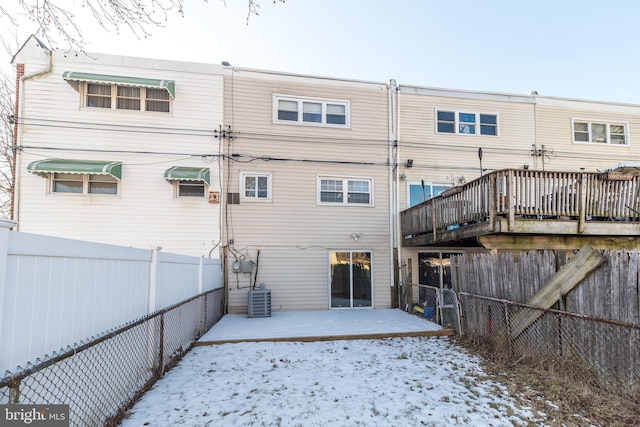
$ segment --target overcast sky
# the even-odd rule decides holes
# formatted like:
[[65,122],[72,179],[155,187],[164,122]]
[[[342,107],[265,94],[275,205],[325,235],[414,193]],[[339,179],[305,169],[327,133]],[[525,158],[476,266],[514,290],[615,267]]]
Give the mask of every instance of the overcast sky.
[[[640,68],[639,44],[640,40],[640,1],[545,0],[288,0],[284,3],[261,0],[260,16],[252,16],[246,25],[247,0],[237,0],[186,0],[185,18],[173,13],[164,28],[151,28],[152,37],[140,40],[124,32],[119,35],[101,30],[87,17],[79,15],[78,22],[84,33],[87,51],[208,63],[230,62],[234,66],[381,82],[395,79],[399,84],[521,94],[536,90],[542,95],[640,104],[640,86],[636,83]],[[21,20],[17,38],[23,41],[36,30],[31,24]],[[79,1],[58,0],[63,4],[78,5]]]

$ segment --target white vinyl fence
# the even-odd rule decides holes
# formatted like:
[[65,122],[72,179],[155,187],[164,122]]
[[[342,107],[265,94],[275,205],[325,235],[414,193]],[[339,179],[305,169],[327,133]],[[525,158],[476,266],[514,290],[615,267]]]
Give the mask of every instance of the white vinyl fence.
[[11,231],[7,228],[14,224],[0,220],[0,378],[8,371],[14,371],[18,365],[24,367],[27,362],[35,363],[38,359],[140,318],[148,314],[207,291],[222,287],[222,268],[220,260],[192,257],[168,253],[58,238]]

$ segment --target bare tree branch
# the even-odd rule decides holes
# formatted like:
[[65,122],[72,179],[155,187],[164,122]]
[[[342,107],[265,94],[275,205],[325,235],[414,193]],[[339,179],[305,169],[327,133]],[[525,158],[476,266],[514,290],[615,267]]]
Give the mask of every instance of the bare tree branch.
[[[260,5],[257,0],[248,0],[248,11],[246,21],[246,23],[248,26],[251,15],[259,16],[259,11]],[[278,3],[276,2],[285,3],[285,0],[273,0],[273,3]],[[226,4],[225,0],[222,1]]]
[[[139,38],[150,36],[149,28],[156,27],[163,27],[167,21],[170,14],[177,14],[184,17],[184,5],[186,0],[76,0],[70,4],[65,0],[18,0],[19,15],[27,18],[38,26],[36,34],[40,37],[51,47],[56,47],[55,39],[59,38],[68,44],[68,49],[82,52],[85,44],[80,24],[74,11],[83,10],[89,13],[98,25],[106,31],[114,31],[119,34],[122,29],[126,28]],[[248,0],[247,25],[252,15],[259,16],[260,0]],[[17,17],[12,15],[7,7],[0,6],[0,18],[7,17],[13,26],[17,25]],[[286,0],[273,0],[274,3],[284,3]],[[219,0],[226,4],[227,0]]]
[[[147,28],[155,26],[163,26],[167,19],[169,14],[174,12],[183,16],[184,0],[79,0],[72,6],[62,0],[19,0],[19,5],[22,10],[22,14],[38,25],[37,34],[47,41],[50,46],[56,46],[53,40],[55,33],[66,41],[70,50],[83,50],[84,44],[82,32],[73,10],[84,9],[92,15],[96,23],[106,31],[115,30],[118,34],[123,27],[127,28],[138,37],[145,37],[149,35]],[[15,17],[11,16],[5,8],[0,7],[0,16],[5,16],[15,23]]]
[[3,72],[0,75],[0,216],[6,218],[11,218],[12,171],[14,138],[14,109],[15,81]]

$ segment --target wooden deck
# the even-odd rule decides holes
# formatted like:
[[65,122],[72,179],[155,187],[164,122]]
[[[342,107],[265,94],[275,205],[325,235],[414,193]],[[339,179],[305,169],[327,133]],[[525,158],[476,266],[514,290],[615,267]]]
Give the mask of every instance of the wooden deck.
[[203,336],[196,342],[195,346],[204,346],[244,342],[301,342],[409,337],[432,337],[453,335],[453,330],[447,329],[425,319],[397,309],[341,309],[332,310],[289,312],[274,312],[271,317],[261,318],[249,318],[244,314],[227,314]]
[[330,335],[315,335],[291,337],[255,338],[207,340],[199,340],[193,345],[198,346],[208,346],[226,344],[231,344],[245,342],[309,342],[347,340],[372,339],[376,339],[410,337],[425,337],[452,336],[454,333],[453,329],[443,329],[435,331],[392,332],[369,334]]
[[543,243],[552,248],[575,248],[587,244],[615,249],[638,248],[640,233],[640,177],[630,174],[606,173],[553,172],[509,169],[494,172],[461,186],[455,187],[436,197],[406,210],[401,213],[403,245],[412,247],[434,245],[476,245],[491,248],[527,249]]

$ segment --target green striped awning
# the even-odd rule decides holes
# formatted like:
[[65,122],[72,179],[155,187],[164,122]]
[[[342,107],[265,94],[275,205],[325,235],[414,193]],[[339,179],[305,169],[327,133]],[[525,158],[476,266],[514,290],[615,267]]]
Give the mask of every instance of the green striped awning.
[[90,174],[109,175],[119,180],[122,175],[122,163],[118,162],[82,160],[48,159],[30,162],[27,167],[28,171],[38,175],[45,176],[51,173]]
[[65,71],[62,77],[78,91],[78,82],[85,82],[103,84],[113,84],[123,86],[129,86],[153,88],[164,89],[168,92],[171,97],[175,99],[175,81],[133,77],[119,76]]
[[164,178],[169,181],[194,181],[203,182],[210,186],[210,172],[209,168],[187,167],[183,167],[175,166],[166,170],[164,174]]

